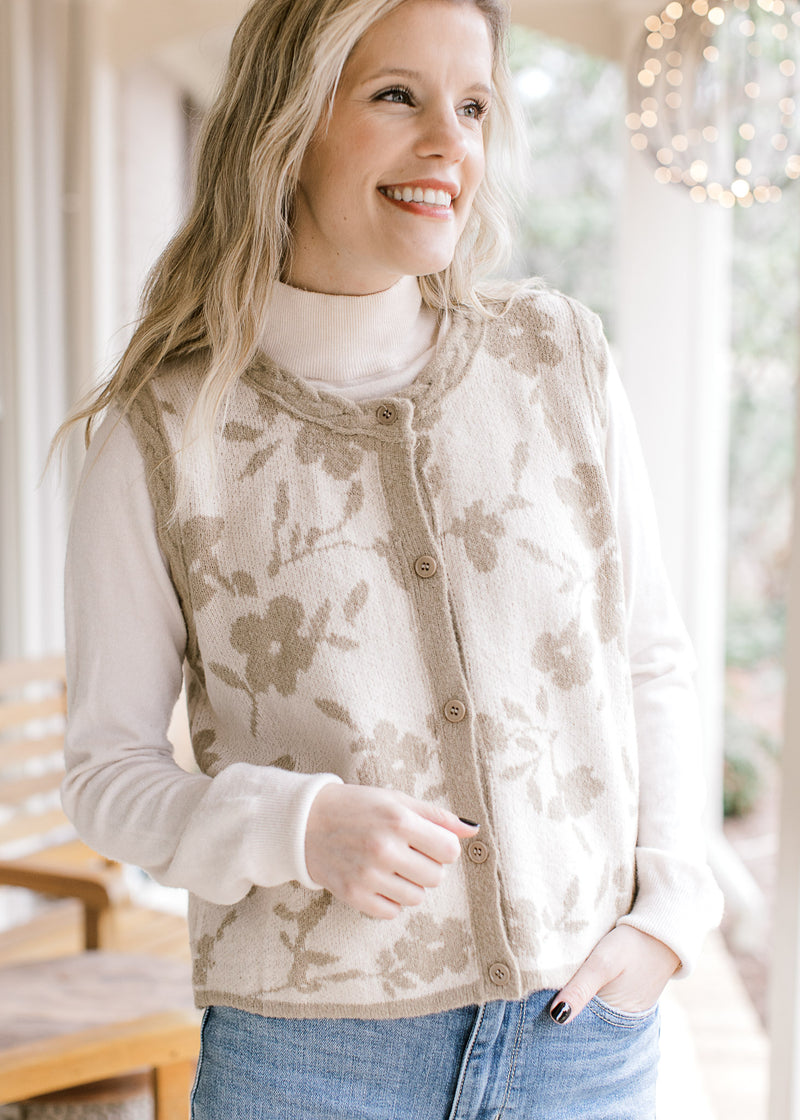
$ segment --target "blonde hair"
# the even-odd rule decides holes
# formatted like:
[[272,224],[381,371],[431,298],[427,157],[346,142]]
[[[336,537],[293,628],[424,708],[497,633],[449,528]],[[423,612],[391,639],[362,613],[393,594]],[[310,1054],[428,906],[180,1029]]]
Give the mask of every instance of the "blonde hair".
[[[186,219],[153,268],[142,295],[141,316],[130,343],[109,380],[80,403],[55,435],[58,442],[73,424],[85,419],[87,446],[95,418],[112,403],[124,414],[165,361],[205,350],[209,356],[207,371],[187,425],[213,451],[215,425],[229,393],[258,351],[260,320],[275,282],[282,276],[291,248],[291,216],[301,162],[322,118],[329,111],[345,63],[364,32],[406,0],[257,0],[243,17],[233,39],[227,72],[199,139],[193,204]],[[505,263],[511,243],[510,202],[521,181],[516,158],[523,148],[506,59],[507,9],[503,0],[447,0],[473,4],[484,14],[492,34],[494,98],[485,126],[486,174],[451,264],[445,271],[418,279],[424,303],[444,313],[469,305],[485,313],[476,280]]]

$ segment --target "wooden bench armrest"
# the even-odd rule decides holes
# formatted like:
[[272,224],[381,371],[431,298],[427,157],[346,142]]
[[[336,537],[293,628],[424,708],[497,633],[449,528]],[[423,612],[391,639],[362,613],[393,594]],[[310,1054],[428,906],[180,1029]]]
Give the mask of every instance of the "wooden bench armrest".
[[78,899],[84,908],[84,948],[113,947],[115,940],[113,916],[119,906],[129,901],[129,894],[121,866],[98,856],[79,841],[71,842],[12,860],[0,860],[0,885],[16,887],[55,897]]
[[40,893],[62,898],[76,898],[93,909],[103,909],[126,900],[128,893],[120,868],[61,868],[48,862],[44,855],[38,858],[26,857],[16,860],[0,860],[0,885],[19,887]]
[[12,1103],[43,1094],[118,1076],[140,1068],[163,1069],[195,1060],[199,1052],[200,1032],[200,1012],[182,1010],[158,1014],[127,1023],[105,1026],[0,1051],[0,1102]]

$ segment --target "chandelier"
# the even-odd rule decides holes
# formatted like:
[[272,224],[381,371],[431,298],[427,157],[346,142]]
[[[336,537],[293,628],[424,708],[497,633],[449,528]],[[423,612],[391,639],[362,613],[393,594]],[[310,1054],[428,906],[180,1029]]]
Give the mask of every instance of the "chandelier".
[[729,208],[778,201],[787,182],[800,178],[800,0],[689,0],[668,3],[660,15],[648,16],[630,76],[628,125],[634,149],[651,152],[657,165],[654,175],[659,182],[682,184],[697,202],[711,200]]

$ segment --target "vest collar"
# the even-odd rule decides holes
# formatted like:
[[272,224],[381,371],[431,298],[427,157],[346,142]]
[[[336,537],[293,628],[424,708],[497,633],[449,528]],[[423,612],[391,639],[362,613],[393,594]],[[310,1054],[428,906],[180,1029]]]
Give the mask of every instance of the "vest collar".
[[[482,316],[463,311],[451,312],[448,328],[429,361],[410,385],[391,397],[352,401],[339,394],[315,388],[304,379],[281,368],[262,351],[243,376],[250,383],[282,406],[305,419],[319,421],[330,427],[349,432],[366,432],[388,441],[402,439],[409,426],[422,427],[435,418],[441,400],[466,376],[487,325]],[[397,423],[387,423],[378,417],[380,406],[391,401],[397,406]]]

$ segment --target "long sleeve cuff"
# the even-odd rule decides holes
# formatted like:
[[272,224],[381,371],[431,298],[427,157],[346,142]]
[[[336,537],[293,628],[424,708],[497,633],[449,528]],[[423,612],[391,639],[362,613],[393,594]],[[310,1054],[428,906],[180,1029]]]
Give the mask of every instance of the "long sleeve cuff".
[[685,977],[692,971],[699,956],[705,936],[720,923],[723,907],[723,896],[705,862],[690,862],[657,849],[636,848],[637,892],[633,907],[617,924],[627,924],[660,940],[675,952],[682,964],[675,977]]

